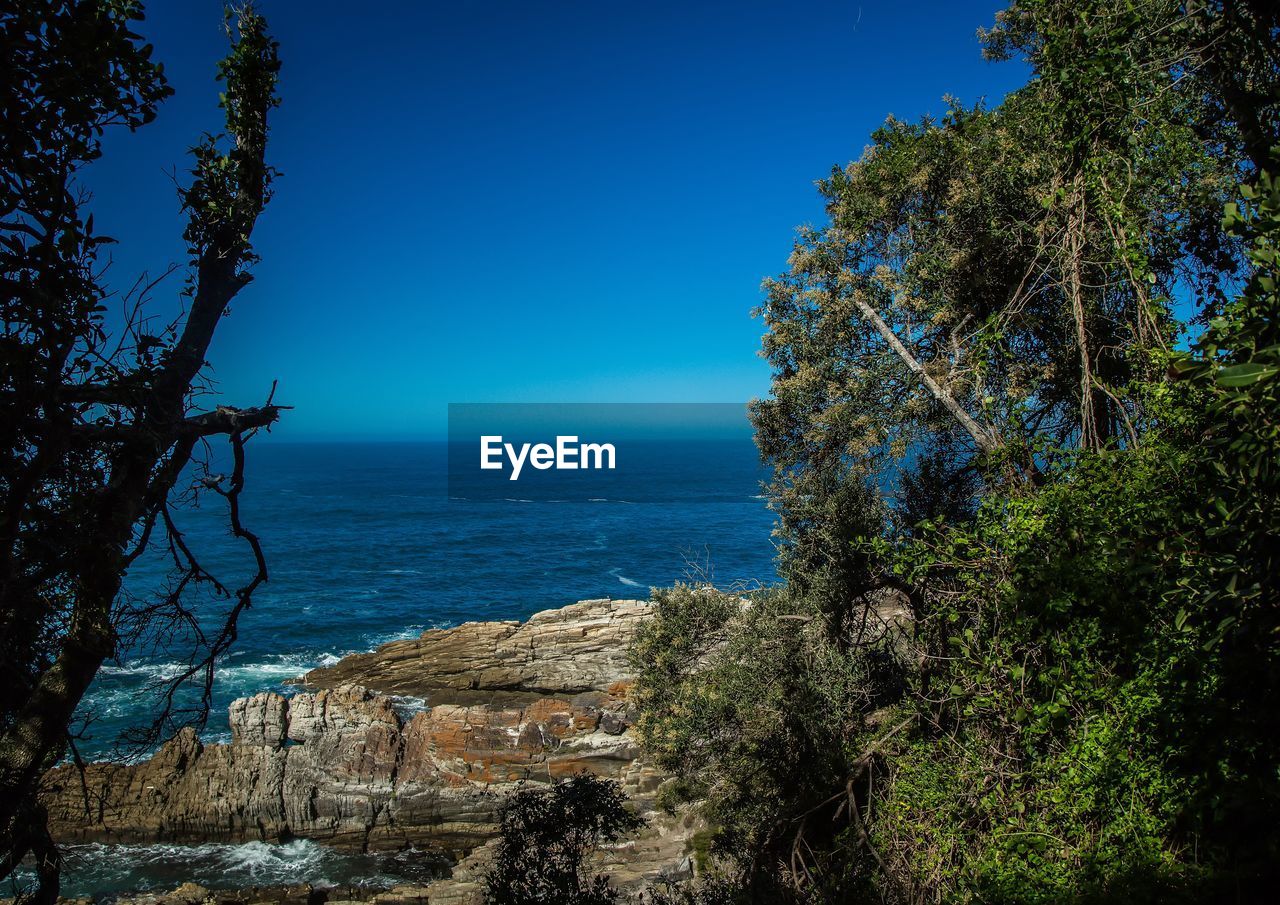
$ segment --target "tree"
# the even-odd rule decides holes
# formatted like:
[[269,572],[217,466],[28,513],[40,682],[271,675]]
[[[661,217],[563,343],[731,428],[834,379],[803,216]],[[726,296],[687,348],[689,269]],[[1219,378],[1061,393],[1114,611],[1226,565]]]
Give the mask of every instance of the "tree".
[[498,849],[486,878],[485,900],[488,905],[602,905],[616,900],[617,892],[609,886],[607,876],[583,877],[583,862],[590,851],[603,842],[612,842],[644,825],[643,820],[625,808],[626,798],[618,783],[583,773],[544,789],[524,788],[514,793],[502,808]]
[[[1277,287],[1277,154],[1280,145],[1280,22],[1269,4],[1015,0],[983,37],[990,57],[1023,57],[1033,78],[994,108],[951,106],[941,119],[886,123],[860,158],[819,183],[828,222],[800,231],[784,274],[765,283],[763,353],[774,369],[772,397],[753,404],[758,445],[771,466],[785,588],[732,607],[672,591],[659,596],[655,622],[638,637],[637,725],[648,748],[715,828],[714,850],[737,869],[751,901],[1192,902],[1269,900],[1280,860],[1276,745],[1280,666],[1276,617]],[[875,684],[874,638],[860,636],[885,585],[904,591],[913,613],[904,682]],[[1208,326],[1190,354],[1173,351],[1194,326]],[[757,876],[768,870],[787,879],[766,890]]]
[[[1020,0],[983,36],[992,59],[1023,56],[1032,67],[1033,79],[992,110],[951,105],[944,117],[911,124],[889,119],[862,157],[818,183],[830,218],[825,226],[800,230],[785,274],[765,282],[763,354],[774,368],[772,396],[752,406],[762,456],[777,469],[771,498],[781,514],[785,573],[792,554],[831,526],[790,514],[816,508],[810,485],[867,485],[877,495],[890,476],[944,456],[948,472],[990,487],[1037,482],[1052,450],[1130,446],[1139,443],[1147,421],[1136,384],[1159,377],[1159,356],[1178,339],[1173,299],[1189,299],[1208,311],[1244,265],[1240,242],[1222,230],[1218,219],[1250,159],[1245,127],[1233,124],[1221,74],[1245,47],[1253,69],[1277,83],[1276,51],[1253,31],[1233,31],[1223,10],[1189,10],[1169,0],[1119,12],[1102,1]],[[1276,118],[1276,99],[1265,97],[1249,116],[1265,124]],[[845,588],[846,600],[863,594],[865,585]]]
[[[246,439],[277,420],[281,407],[271,403],[247,409],[199,407],[202,370],[214,332],[232,299],[250,282],[255,255],[249,237],[270,195],[274,170],[265,162],[269,112],[277,103],[278,54],[263,18],[249,5],[227,14],[230,54],[219,64],[226,136],[204,136],[196,146],[189,184],[179,190],[190,254],[184,316],[157,332],[143,313],[151,286],[141,281],[125,297],[130,315],[111,330],[101,249],[111,240],[95,233],[79,171],[101,155],[101,137],[108,127],[140,128],[154,119],[158,105],[171,93],[151,50],[133,30],[143,13],[136,0],[7,0],[0,9],[0,40],[3,44],[3,175],[0,184],[0,308],[0,500],[0,874],[3,878],[30,851],[38,857],[41,901],[57,898],[57,855],[44,825],[37,794],[41,777],[68,749],[73,714],[102,664],[115,655],[125,634],[180,628],[196,641],[186,671],[171,683],[166,701],[183,682],[202,680],[207,701],[216,662],[236,637],[236,619],[267,574],[261,544],[239,519]],[[202,568],[173,522],[169,494],[202,445],[217,435],[229,438],[233,462],[230,476],[204,474],[202,487],[225,498],[232,533],[247,544],[257,567],[251,580],[230,589]],[[132,561],[162,537],[179,573],[172,589],[158,600],[138,604],[121,594],[122,579]],[[210,632],[183,603],[183,592],[202,583],[230,601],[224,621]]]

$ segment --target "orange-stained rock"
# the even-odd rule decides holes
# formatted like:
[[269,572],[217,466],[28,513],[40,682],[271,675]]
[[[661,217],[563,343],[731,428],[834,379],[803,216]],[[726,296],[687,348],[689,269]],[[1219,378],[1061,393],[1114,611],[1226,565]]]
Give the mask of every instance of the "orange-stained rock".
[[[185,730],[148,761],[133,765],[90,765],[86,774],[92,807],[86,815],[79,777],[71,767],[50,772],[46,800],[56,838],[62,841],[188,842],[274,840],[300,836],[347,848],[393,849],[408,846],[461,854],[493,835],[500,795],[522,781],[545,782],[585,770],[626,780],[635,771],[637,754],[624,701],[613,694],[626,667],[626,646],[650,604],[633,601],[590,601],[534,615],[527,623],[470,623],[456,629],[427,632],[419,642],[396,642],[308,676],[318,690],[292,696],[265,693],[235,701],[229,711],[233,743],[205,745]],[[430,707],[405,721],[396,712],[393,699],[362,684],[329,684],[338,677],[366,680],[383,692],[424,694]]]

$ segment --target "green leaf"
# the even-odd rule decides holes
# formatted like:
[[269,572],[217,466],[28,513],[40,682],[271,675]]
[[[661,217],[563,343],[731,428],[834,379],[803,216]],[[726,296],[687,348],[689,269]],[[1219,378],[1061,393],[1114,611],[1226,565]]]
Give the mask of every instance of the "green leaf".
[[1270,378],[1280,372],[1280,368],[1256,362],[1248,362],[1223,368],[1216,374],[1216,381],[1219,386],[1226,387],[1246,387]]

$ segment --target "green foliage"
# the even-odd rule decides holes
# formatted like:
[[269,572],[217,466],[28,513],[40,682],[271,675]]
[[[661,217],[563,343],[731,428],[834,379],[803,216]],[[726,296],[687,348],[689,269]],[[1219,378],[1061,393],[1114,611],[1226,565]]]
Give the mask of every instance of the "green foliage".
[[[1205,503],[1213,521],[1209,534],[1221,549],[1236,549],[1258,538],[1280,536],[1280,515],[1270,503],[1280,482],[1280,379],[1280,185],[1280,179],[1264,171],[1255,185],[1242,187],[1243,203],[1229,205],[1223,223],[1228,230],[1249,243],[1248,255],[1253,275],[1238,298],[1224,303],[1225,315],[1213,320],[1192,354],[1177,356],[1173,372],[1193,385],[1188,391],[1208,417],[1200,439],[1213,451]],[[1226,570],[1207,577],[1210,597],[1224,596],[1252,613],[1265,599],[1266,586],[1277,573],[1277,561],[1270,547],[1258,547],[1249,560],[1228,562]],[[1251,560],[1257,564],[1251,570],[1245,566]]]
[[265,18],[248,5],[233,12],[229,7],[226,14],[226,28],[232,39],[230,54],[218,63],[218,78],[226,84],[219,101],[224,112],[228,137],[207,135],[191,150],[195,159],[191,184],[180,193],[189,220],[184,235],[195,263],[211,247],[231,247],[237,251],[230,263],[246,281],[248,276],[241,268],[256,261],[248,239],[256,216],[270,199],[270,185],[277,172],[263,161],[268,132],[267,115],[280,102],[275,92],[280,66],[277,43],[268,35]]
[[640,713],[636,728],[648,755],[678,778],[662,792],[666,805],[696,800],[715,831],[711,852],[726,857],[751,893],[767,900],[807,877],[835,893],[847,886],[845,875],[811,854],[831,845],[847,824],[838,815],[845,797],[832,795],[830,777],[847,775],[862,752],[862,742],[883,703],[900,686],[902,667],[893,644],[897,637],[876,621],[863,628],[863,644],[839,645],[831,639],[816,610],[799,597],[779,591],[762,591],[743,598],[704,586],[680,586],[655,592],[656,616],[641,628],[631,652],[638,679],[630,694]]
[[[1226,226],[1249,243],[1254,277],[1191,353],[1173,356],[1180,382],[1151,384],[1148,404],[1156,425],[1135,449],[1064,456],[1035,493],[990,495],[971,524],[938,528],[893,548],[878,544],[913,586],[927,589],[920,631],[925,648],[945,654],[922,676],[918,703],[929,742],[902,752],[874,836],[881,847],[914,853],[897,880],[899,888],[917,888],[922,879],[990,901],[1197,901],[1229,891],[1252,898],[1272,883],[1280,849],[1280,754],[1272,743],[1280,728],[1280,633],[1275,588],[1280,488],[1276,424],[1280,411],[1270,370],[1276,349],[1276,240],[1280,233],[1275,183],[1264,172],[1245,212],[1229,209]],[[944,798],[953,802],[941,820],[937,809]]]
[[[1052,902],[1114,895],[1127,878],[1138,878],[1150,898],[1160,883],[1179,881],[1180,867],[1165,855],[1186,790],[1156,741],[1147,749],[1139,741],[1154,731],[1173,653],[1151,639],[1149,628],[1161,622],[1160,600],[1176,562],[1154,543],[1182,500],[1170,497],[1177,471],[1165,472],[1161,457],[1127,453],[1103,457],[1085,452],[1033,496],[987,500],[973,525],[940,530],[905,545],[897,560],[912,582],[929,588],[922,634],[926,649],[944,653],[922,677],[917,699],[925,741],[903,755],[876,832],[883,845],[896,844],[900,850],[947,853],[933,882],[954,890],[970,889],[988,900]],[[945,822],[924,826],[938,793],[933,783],[960,795]],[[900,885],[910,888],[930,876],[904,867]]]
[[485,902],[489,905],[603,905],[617,900],[618,893],[609,886],[607,876],[583,877],[583,863],[590,851],[603,842],[613,842],[644,825],[644,821],[625,808],[626,797],[617,783],[584,773],[545,789],[525,788],[515,792],[502,808],[499,844],[485,881]]
[[[1268,4],[1015,0],[984,38],[991,57],[1024,57],[1033,79],[993,110],[954,107],[939,121],[887,122],[861,158],[820,183],[830,222],[801,230],[785,274],[766,283],[764,354],[774,368],[773,395],[752,407],[759,446],[772,466],[785,587],[742,600],[697,587],[658,593],[658,615],[636,646],[641,738],[675,777],[672,797],[697,801],[716,830],[714,851],[747,900],[1030,903],[1264,901],[1280,880],[1280,569],[1280,180],[1273,179],[1280,105],[1280,16]],[[913,632],[864,637],[854,627],[896,605],[911,610]],[[1194,324],[1174,320],[1174,301],[1196,307],[1206,331],[1188,353],[1171,350]]]

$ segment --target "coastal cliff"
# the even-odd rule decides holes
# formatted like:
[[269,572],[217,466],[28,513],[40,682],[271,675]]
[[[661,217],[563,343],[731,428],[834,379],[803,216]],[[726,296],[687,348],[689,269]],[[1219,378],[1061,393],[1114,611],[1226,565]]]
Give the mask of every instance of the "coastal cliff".
[[384,645],[301,677],[301,691],[290,698],[269,692],[238,700],[230,707],[231,743],[204,744],[186,729],[145,762],[131,765],[91,764],[82,776],[73,766],[60,767],[49,775],[45,800],[55,838],[60,842],[179,843],[274,841],[305,838],[347,850],[392,851],[413,848],[455,865],[455,880],[432,885],[432,901],[467,901],[475,892],[476,857],[461,861],[494,837],[502,798],[520,782],[546,782],[585,771],[617,780],[650,824],[637,838],[597,857],[624,884],[684,870],[689,829],[681,820],[656,813],[652,796],[665,777],[642,761],[629,727],[627,647],[651,605],[641,601],[592,600],[536,614],[525,622],[475,622]]

